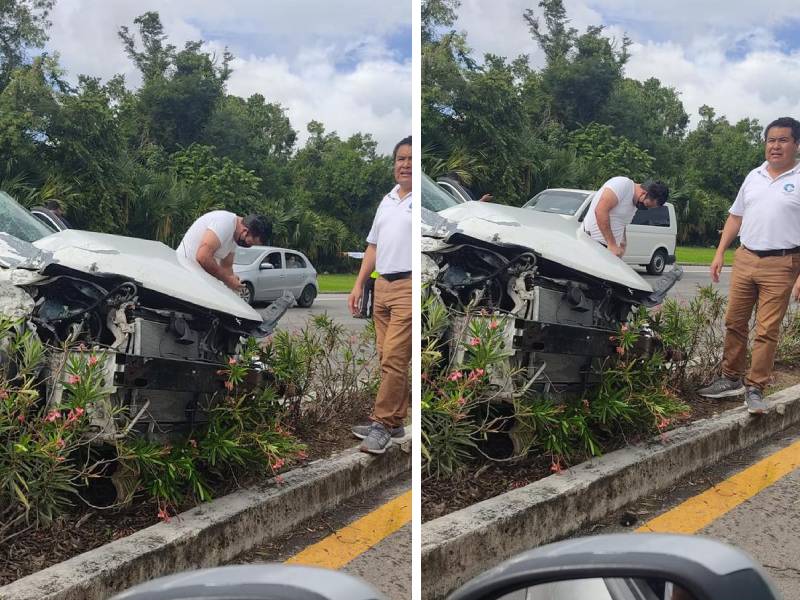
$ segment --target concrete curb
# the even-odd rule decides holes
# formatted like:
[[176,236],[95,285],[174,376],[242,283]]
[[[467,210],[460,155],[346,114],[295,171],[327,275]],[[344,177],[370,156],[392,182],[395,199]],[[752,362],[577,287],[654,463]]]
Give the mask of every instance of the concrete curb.
[[663,441],[659,438],[646,444],[618,450],[565,471],[426,523],[422,527],[422,575],[424,600],[442,598],[473,577],[519,552],[562,538],[644,496],[666,488],[687,475],[734,452],[752,445],[800,421],[800,384],[768,396],[770,413],[756,417],[750,416],[743,407],[667,432]]
[[411,437],[409,433],[403,438],[397,439],[384,455],[368,456],[354,448],[283,474],[284,483],[280,486],[271,481],[257,487],[238,491],[187,511],[167,523],[160,523],[18,580],[0,588],[0,600],[103,600],[136,584],[164,575],[191,569],[217,566],[264,542],[288,532],[303,520],[335,507],[343,501],[366,491],[410,469],[411,463]]

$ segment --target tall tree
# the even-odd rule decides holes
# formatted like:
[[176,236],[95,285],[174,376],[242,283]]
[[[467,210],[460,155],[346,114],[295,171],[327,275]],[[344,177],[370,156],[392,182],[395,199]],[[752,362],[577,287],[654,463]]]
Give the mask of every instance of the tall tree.
[[26,63],[26,50],[30,48],[41,48],[48,39],[46,31],[50,24],[47,18],[56,0],[0,0],[0,91],[7,85],[13,70]]

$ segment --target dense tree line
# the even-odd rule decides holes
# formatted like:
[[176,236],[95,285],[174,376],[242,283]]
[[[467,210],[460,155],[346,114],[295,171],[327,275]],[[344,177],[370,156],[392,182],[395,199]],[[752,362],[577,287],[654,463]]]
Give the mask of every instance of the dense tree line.
[[478,61],[469,47],[466,34],[453,29],[460,0],[422,0],[422,108],[423,168],[433,176],[455,171],[479,194],[492,192],[497,201],[519,206],[545,187],[595,188],[612,175],[625,175],[639,181],[652,176],[668,182],[679,217],[679,243],[715,245],[727,211],[748,171],[763,161],[760,124],[748,118],[733,124],[706,105],[699,109],[699,125],[689,132],[689,118],[677,92],[653,77],[641,82],[625,76],[624,67],[630,57],[628,38],[616,41],[604,35],[602,26],[590,26],[583,34],[571,27],[562,0],[540,0],[538,10],[528,9],[521,15],[547,60],[543,69],[534,69],[525,55],[512,59],[489,55]]
[[377,153],[376,143],[369,134],[356,134],[345,140],[313,120],[308,126],[309,138],[301,148],[284,108],[257,93],[245,99],[226,93],[232,57],[227,51],[220,57],[205,51],[202,41],[190,41],[181,49],[170,43],[157,12],[145,13],[118,31],[121,45],[142,76],[139,89],[130,90],[121,74],[106,81],[82,75],[74,86],[68,82],[56,56],[40,51],[47,39],[48,15],[56,0],[8,0],[0,3],[0,188],[28,206],[56,198],[66,205],[68,217],[77,227],[160,240],[174,247],[195,217],[210,209],[223,208],[240,213],[261,212],[273,217],[276,244],[301,249],[322,267],[350,266],[336,258],[341,251],[361,248],[378,200],[392,185],[390,158]]

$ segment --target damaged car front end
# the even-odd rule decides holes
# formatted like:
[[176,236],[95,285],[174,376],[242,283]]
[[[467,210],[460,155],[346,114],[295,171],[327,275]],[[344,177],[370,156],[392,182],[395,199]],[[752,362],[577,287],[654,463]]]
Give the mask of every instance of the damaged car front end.
[[63,365],[82,348],[90,350],[103,362],[104,405],[95,406],[91,416],[97,442],[110,441],[133,432],[152,439],[164,439],[187,432],[207,418],[207,411],[225,390],[224,365],[239,353],[242,343],[249,337],[262,338],[269,335],[294,298],[284,297],[271,306],[266,319],[195,264],[180,262],[174,250],[159,242],[70,229],[53,234],[8,196],[0,191],[0,313],[33,332],[49,350],[48,361],[41,374],[42,400],[50,407],[59,407],[65,376]]
[[[491,319],[501,324],[510,353],[508,373],[514,373],[514,380],[499,378],[496,383],[507,395],[520,388],[558,394],[582,391],[599,381],[602,363],[616,352],[614,337],[638,306],[650,307],[661,303],[669,290],[683,273],[679,268],[665,274],[653,287],[628,266],[560,216],[482,202],[448,203],[431,181],[423,178],[422,269],[423,285],[462,319]],[[646,351],[649,341],[648,332],[643,330],[640,340]],[[454,353],[464,344],[455,337],[450,345]],[[454,331],[467,330],[456,323]]]

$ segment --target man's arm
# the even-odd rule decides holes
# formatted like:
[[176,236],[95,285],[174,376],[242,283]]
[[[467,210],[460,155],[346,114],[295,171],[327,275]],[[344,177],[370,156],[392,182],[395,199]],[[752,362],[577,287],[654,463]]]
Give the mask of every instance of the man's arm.
[[624,253],[624,248],[620,247],[613,235],[610,224],[610,211],[617,205],[619,201],[615,193],[610,188],[605,188],[602,192],[600,199],[595,209],[595,214],[599,230],[606,241],[609,250],[620,258]]
[[348,297],[348,306],[351,314],[356,315],[358,312],[358,307],[363,291],[363,287],[367,280],[375,269],[376,259],[376,244],[368,244],[366,248],[359,272],[353,288]]
[[[201,242],[196,254],[195,259],[205,271],[221,281],[227,286],[236,291],[238,291],[241,287],[238,277],[234,275],[232,270],[233,258],[233,252],[226,257],[222,264],[217,263],[214,257],[214,253],[220,248],[221,243],[215,232],[208,228],[202,237]],[[225,267],[224,263],[230,259],[229,266]]]
[[742,221],[742,216],[736,215],[730,213],[727,219],[722,232],[720,241],[713,260],[710,267],[710,274],[714,283],[718,283],[724,262],[724,252],[736,237],[739,233]]

